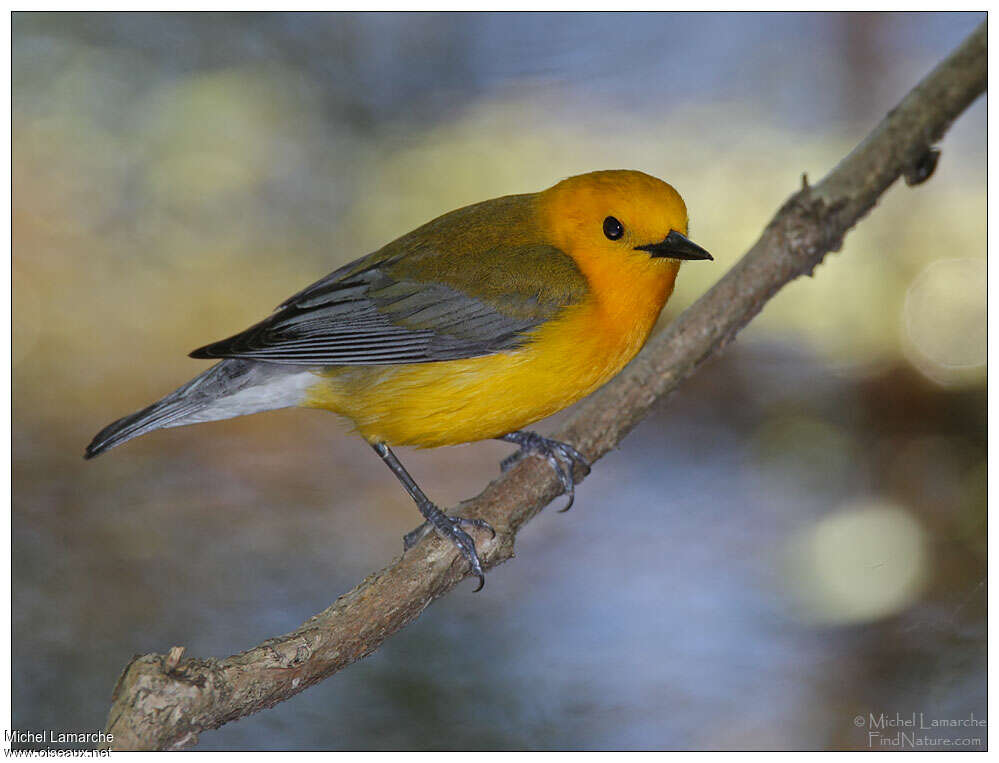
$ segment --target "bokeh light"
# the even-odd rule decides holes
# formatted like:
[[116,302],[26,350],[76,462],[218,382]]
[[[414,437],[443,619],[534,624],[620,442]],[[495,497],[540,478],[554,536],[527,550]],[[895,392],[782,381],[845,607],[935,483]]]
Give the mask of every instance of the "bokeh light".
[[824,517],[813,526],[800,532],[789,547],[787,578],[796,597],[802,616],[813,622],[831,624],[856,624],[896,614],[914,602],[929,575],[925,533],[911,513],[884,501],[868,501],[843,507]]
[[931,379],[943,384],[971,383],[984,377],[986,360],[987,272],[985,259],[952,258],[935,261],[926,266],[913,281],[906,294],[903,316],[905,330],[907,355],[911,362]]

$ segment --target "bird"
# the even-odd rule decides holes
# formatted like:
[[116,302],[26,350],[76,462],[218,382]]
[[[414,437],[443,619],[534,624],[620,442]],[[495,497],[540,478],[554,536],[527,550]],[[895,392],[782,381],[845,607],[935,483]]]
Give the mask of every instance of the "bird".
[[540,192],[503,196],[448,212],[318,280],[281,303],[268,317],[234,336],[195,349],[189,357],[219,361],[164,398],[103,428],[85,449],[87,459],[152,430],[217,420],[291,406],[329,410],[349,420],[406,489],[425,521],[403,539],[407,550],[432,530],[451,541],[482,588],[485,578],[475,544],[465,527],[494,531],[484,520],[447,515],[428,498],[392,451],[395,446],[431,448],[499,438],[520,448],[500,463],[503,471],[525,456],[539,455],[553,467],[572,506],[576,467],[587,473],[591,465],[573,446],[524,429],[593,392],[617,374],[642,349],[670,295],[682,261],[713,259],[707,251],[688,239],[688,213],[681,195],[667,182],[637,170],[602,170],[569,177]]

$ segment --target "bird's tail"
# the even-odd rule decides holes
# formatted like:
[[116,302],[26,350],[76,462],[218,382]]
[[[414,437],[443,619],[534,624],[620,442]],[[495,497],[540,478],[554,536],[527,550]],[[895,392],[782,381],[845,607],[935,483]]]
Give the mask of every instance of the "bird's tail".
[[86,449],[84,457],[90,459],[120,444],[156,429],[227,418],[299,404],[308,381],[316,379],[295,368],[293,373],[281,366],[235,359],[221,361],[164,398],[141,410],[111,423],[96,435]]

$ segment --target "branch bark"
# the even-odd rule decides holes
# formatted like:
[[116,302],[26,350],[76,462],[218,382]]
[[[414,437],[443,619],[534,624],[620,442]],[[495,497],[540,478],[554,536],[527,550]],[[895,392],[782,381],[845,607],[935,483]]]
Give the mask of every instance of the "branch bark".
[[[556,437],[573,444],[594,462],[615,446],[660,400],[669,394],[707,358],[728,343],[781,287],[799,276],[811,273],[829,252],[838,250],[847,231],[872,208],[880,196],[902,174],[911,185],[927,178],[936,162],[933,147],[954,120],[987,89],[987,39],[985,22],[967,40],[925,77],[839,165],[814,187],[806,184],[784,204],[751,249],[715,286],[653,340],[617,378],[586,400]],[[431,535],[291,632],[224,659],[182,659],[183,650],[175,646],[168,655],[149,654],[132,659],[114,689],[107,727],[115,749],[177,749],[196,743],[199,733],[279,703],[373,652],[383,641],[415,619],[435,599],[449,592],[468,572],[450,543]],[[494,540],[478,532],[477,543],[484,566],[490,568],[512,557],[517,531],[560,493],[559,483],[543,459],[526,459],[457,509],[465,516],[484,518],[498,531]]]

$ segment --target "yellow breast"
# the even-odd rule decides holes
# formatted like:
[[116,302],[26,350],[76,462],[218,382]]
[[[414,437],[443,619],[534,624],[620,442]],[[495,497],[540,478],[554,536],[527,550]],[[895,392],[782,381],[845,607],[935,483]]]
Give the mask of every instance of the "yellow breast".
[[395,366],[341,366],[326,370],[308,391],[304,406],[331,410],[352,420],[358,432],[370,442],[427,447],[450,445],[497,437],[526,426],[574,403],[608,381],[642,348],[671,292],[679,263],[645,262],[636,257],[634,263],[587,272],[592,292],[584,302],[567,309],[557,318],[535,329],[524,347],[479,358]]

